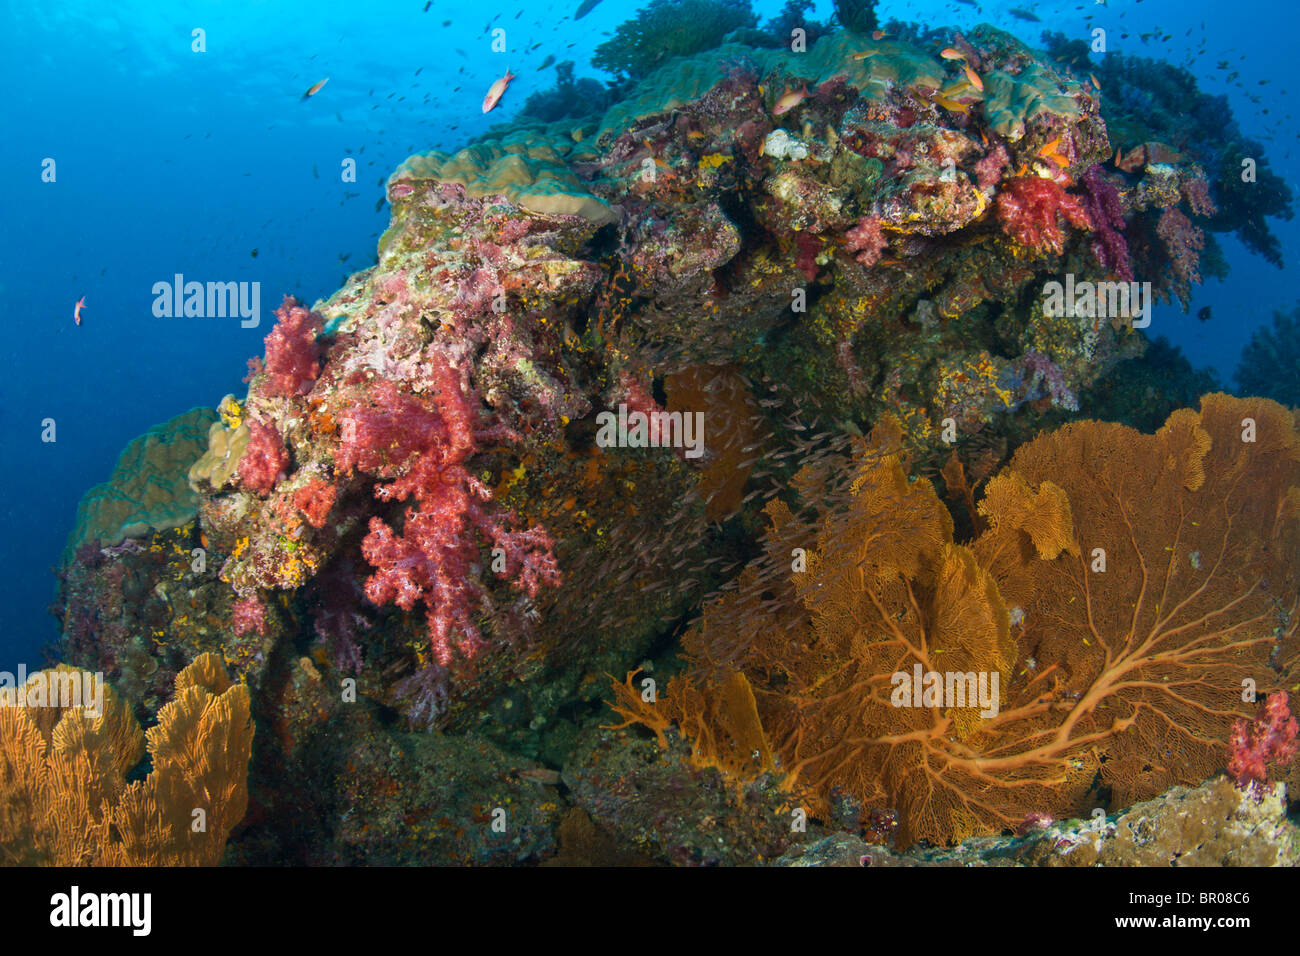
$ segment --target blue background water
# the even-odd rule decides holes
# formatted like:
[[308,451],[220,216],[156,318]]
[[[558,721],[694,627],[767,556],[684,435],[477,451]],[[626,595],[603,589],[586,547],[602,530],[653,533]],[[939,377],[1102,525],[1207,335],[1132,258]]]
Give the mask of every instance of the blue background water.
[[[371,265],[388,208],[376,208],[389,172],[414,151],[455,148],[467,137],[513,115],[530,92],[554,85],[554,70],[537,70],[546,56],[577,61],[577,76],[590,75],[589,53],[641,3],[605,0],[580,22],[572,19],[579,0],[557,4],[455,4],[425,0],[200,2],[6,2],[0,5],[0,182],[4,185],[0,272],[0,318],[4,322],[0,457],[0,669],[41,662],[40,648],[58,635],[46,608],[55,593],[53,573],[84,489],[107,478],[122,447],[146,429],[196,405],[214,405],[227,391],[242,395],[246,359],[261,352],[273,310],[285,292],[311,302],[337,289],[346,273]],[[1219,3],[1208,0],[1084,0],[1037,4],[1024,0],[964,4],[883,0],[877,8],[882,22],[891,17],[967,27],[986,20],[1036,44],[1043,28],[1087,38],[1088,22],[1108,28],[1110,52],[1160,56],[1193,69],[1206,92],[1227,94],[1244,133],[1265,143],[1274,167],[1290,184],[1297,181],[1294,110],[1283,65],[1292,60],[1296,38],[1289,0]],[[1206,324],[1169,307],[1157,310],[1151,330],[1178,342],[1197,365],[1215,365],[1227,381],[1251,330],[1298,299],[1290,277],[1300,248],[1300,221],[1270,223],[1281,238],[1288,271],[1280,271],[1221,235],[1232,275],[1196,289],[1191,312],[1210,304],[1215,318]],[[256,329],[241,328],[238,319],[154,318],[152,285],[179,273],[198,281],[260,281],[264,322]],[[479,110],[484,91],[508,66],[518,77],[489,121]],[[490,27],[506,28],[507,53],[492,53]],[[357,183],[340,181],[341,162],[356,157]],[[1177,38],[1168,44],[1138,40],[1154,27]],[[57,442],[41,442],[42,419],[57,421]],[[1013,6],[1034,9],[1041,24],[1009,17]],[[1231,86],[1215,63],[1226,58],[1241,75]],[[57,161],[57,183],[41,182],[42,161]],[[206,30],[206,52],[191,51],[193,29]],[[756,0],[763,19],[776,14],[782,2]],[[73,304],[85,295],[84,324],[73,325]],[[302,92],[326,76],[327,87],[303,103]],[[812,13],[828,16],[831,4],[823,0]]]

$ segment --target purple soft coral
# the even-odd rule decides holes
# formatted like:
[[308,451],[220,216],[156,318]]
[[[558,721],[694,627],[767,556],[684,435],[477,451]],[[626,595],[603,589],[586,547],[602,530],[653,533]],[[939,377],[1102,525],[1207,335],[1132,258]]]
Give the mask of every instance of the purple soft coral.
[[1134,280],[1127,242],[1122,233],[1125,227],[1123,208],[1118,191],[1105,177],[1100,165],[1092,165],[1080,179],[1084,189],[1083,201],[1097,235],[1090,245],[1094,255],[1103,267],[1112,270],[1119,279],[1129,282]]

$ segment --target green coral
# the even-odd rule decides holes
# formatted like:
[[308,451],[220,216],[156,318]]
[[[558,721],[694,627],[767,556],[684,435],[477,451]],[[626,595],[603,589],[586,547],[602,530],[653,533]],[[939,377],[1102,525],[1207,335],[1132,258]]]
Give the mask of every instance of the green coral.
[[984,76],[985,92],[985,114],[992,130],[1016,143],[1023,136],[1027,123],[1043,114],[1049,114],[1069,120],[1078,119],[1081,113],[1073,97],[1062,91],[1062,85],[1068,82],[1036,63],[1028,66],[1015,76],[1000,70],[993,70]]
[[121,454],[109,480],[88,490],[79,503],[74,528],[69,538],[65,558],[83,544],[97,541],[103,546],[114,546],[129,537],[141,537],[155,531],[180,527],[194,520],[197,508],[197,498],[187,482],[187,472],[191,464],[205,451],[207,429],[215,423],[218,415],[209,408],[194,408],[162,424],[153,427],[127,445]]
[[673,57],[690,55],[719,46],[727,34],[738,29],[757,27],[758,19],[747,0],[653,0],[635,18],[620,25],[611,39],[597,47],[592,59],[593,65],[613,73],[624,73],[637,78],[645,76],[662,63]]
[[512,131],[498,139],[485,140],[449,156],[436,151],[408,158],[390,178],[390,188],[395,182],[430,180],[461,184],[472,199],[502,194],[523,208],[544,215],[577,215],[599,224],[611,222],[615,217],[608,205],[589,191],[585,183],[570,171],[565,158],[573,146],[572,137],[567,137],[557,128],[529,127]]
[[208,489],[219,491],[234,482],[236,469],[246,450],[250,439],[250,429],[246,423],[230,428],[217,421],[212,424],[208,433],[207,448],[188,470],[188,485],[195,492]]

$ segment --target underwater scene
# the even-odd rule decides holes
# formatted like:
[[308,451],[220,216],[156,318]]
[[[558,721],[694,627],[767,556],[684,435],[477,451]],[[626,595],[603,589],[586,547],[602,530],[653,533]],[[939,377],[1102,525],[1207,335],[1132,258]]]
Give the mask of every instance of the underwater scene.
[[9,866],[940,867],[1262,867],[1300,864],[1300,292],[1296,292],[1294,16],[1279,0],[730,0],[263,2],[55,2],[3,6],[5,379],[0,678],[0,861]]

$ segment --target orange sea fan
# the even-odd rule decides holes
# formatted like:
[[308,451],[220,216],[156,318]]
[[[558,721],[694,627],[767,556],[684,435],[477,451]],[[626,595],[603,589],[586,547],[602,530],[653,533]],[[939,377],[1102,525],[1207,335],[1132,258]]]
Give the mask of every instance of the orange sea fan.
[[[683,644],[704,691],[734,670],[751,683],[761,725],[789,785],[809,789],[823,808],[835,788],[855,795],[865,807],[898,810],[900,842],[948,842],[1016,827],[1031,810],[1058,816],[1086,813],[1107,800],[1118,807],[1158,794],[1174,783],[1195,784],[1223,767],[1232,721],[1250,712],[1242,688],[1272,689],[1296,656],[1298,576],[1300,572],[1300,439],[1294,414],[1270,401],[1209,394],[1198,412],[1180,409],[1155,436],[1097,422],[1076,423],[1030,442],[989,482],[979,510],[989,526],[969,547],[952,542],[952,522],[926,479],[908,480],[895,442],[887,436],[860,450],[849,499],[813,523],[774,501],[766,557],[748,567],[737,589],[710,608]],[[702,737],[717,704],[682,697],[672,717],[689,737]],[[938,694],[898,694],[917,676],[937,675]]]
[[702,411],[705,425],[704,461],[699,495],[706,501],[706,516],[712,521],[723,520],[740,508],[746,483],[761,455],[761,437],[764,432],[760,410],[743,375],[731,365],[694,365],[667,376],[665,382],[668,411],[686,414]]

